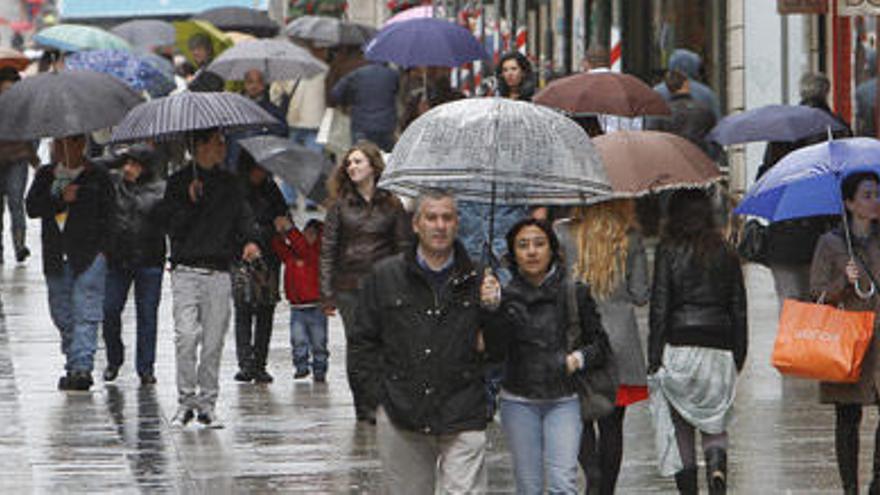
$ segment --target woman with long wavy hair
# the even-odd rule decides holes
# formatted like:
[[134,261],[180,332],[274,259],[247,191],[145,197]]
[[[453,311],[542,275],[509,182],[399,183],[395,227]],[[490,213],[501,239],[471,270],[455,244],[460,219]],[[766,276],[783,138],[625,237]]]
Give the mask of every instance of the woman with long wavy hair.
[[[330,317],[338,307],[345,328],[346,340],[350,341],[357,305],[359,282],[379,260],[405,250],[412,236],[407,215],[399,199],[389,192],[376,186],[385,166],[380,150],[374,143],[360,140],[351,147],[328,180],[329,204],[325,223],[320,261],[321,293],[324,313]],[[358,365],[370,356],[355,356],[347,345],[346,363],[349,383],[353,396],[357,420],[375,423],[375,407],[369,393],[370,384],[364,383]]]
[[623,454],[623,423],[627,406],[647,398],[645,357],[642,348],[634,308],[647,304],[650,294],[646,256],[636,218],[633,200],[621,199],[574,208],[572,218],[557,222],[556,227],[565,251],[566,263],[574,279],[587,284],[590,288],[609,339],[618,370],[619,386],[615,410],[608,416],[601,418],[584,418],[585,425],[581,441],[579,460],[588,480],[589,493],[613,494]]

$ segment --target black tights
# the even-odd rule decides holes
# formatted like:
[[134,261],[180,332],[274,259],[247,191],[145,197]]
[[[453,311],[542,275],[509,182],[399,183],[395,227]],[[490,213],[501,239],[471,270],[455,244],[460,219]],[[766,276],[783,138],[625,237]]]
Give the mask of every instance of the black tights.
[[[623,454],[623,426],[626,407],[616,407],[613,412],[595,422],[585,422],[580,447],[579,462],[587,478],[589,493],[593,494],[610,495],[614,493]],[[598,432],[595,424],[598,423]]]
[[[835,446],[839,472],[845,493],[858,493],[858,474],[859,438],[860,425],[862,417],[862,406],[858,404],[836,404]],[[874,480],[871,487],[871,494],[875,493],[876,488],[875,484],[880,474],[880,422],[875,433],[875,445],[873,465],[873,474]]]

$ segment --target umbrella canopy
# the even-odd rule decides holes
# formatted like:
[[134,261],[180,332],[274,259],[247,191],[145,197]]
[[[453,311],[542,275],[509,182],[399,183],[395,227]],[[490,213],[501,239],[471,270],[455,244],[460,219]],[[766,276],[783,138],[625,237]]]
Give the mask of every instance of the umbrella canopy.
[[291,21],[285,29],[285,34],[291,38],[311,41],[322,46],[353,45],[359,46],[364,44],[376,34],[376,30],[371,27],[356,23],[344,21],[333,17],[317,16],[302,16]]
[[188,21],[175,21],[173,24],[176,31],[176,46],[189,62],[195,63],[191,52],[189,48],[189,41],[195,34],[204,34],[210,39],[213,49],[213,53],[215,57],[234,44],[232,40],[216,27],[209,22],[201,20],[190,20]]
[[109,75],[90,71],[64,71],[59,73],[49,72],[26,78],[15,84],[0,96],[0,140],[31,140],[46,137],[62,137],[82,134],[112,126],[121,120],[129,110],[142,101],[141,97],[120,81]]
[[[385,21],[383,27],[400,22],[420,18],[430,18],[434,17],[434,7],[431,5],[422,5],[414,7],[402,11],[394,15]],[[442,7],[438,9],[439,15],[436,17],[444,17],[443,12],[444,9]]]
[[265,12],[245,7],[236,7],[220,7],[206,10],[194,17],[194,19],[207,21],[223,31],[235,31],[247,33],[259,37],[272,37],[279,33],[279,26],[269,18]]
[[127,41],[132,46],[139,49],[149,50],[159,46],[174,46],[176,38],[176,32],[174,27],[171,23],[158,20],[144,19],[130,21],[119,24],[111,29],[112,33]]
[[79,52],[64,58],[64,65],[71,70],[89,70],[109,74],[119,79],[137,91],[146,91],[153,97],[165,96],[176,88],[173,71],[164,70],[153,61],[145,57],[136,55],[130,52],[118,50],[94,50],[96,51]]
[[721,178],[721,173],[718,167],[709,156],[688,140],[673,134],[655,131],[620,131],[596,137],[592,140],[600,154],[615,195],[619,197],[632,197],[667,189],[705,186]]
[[0,68],[11,67],[18,71],[24,71],[30,64],[30,60],[22,53],[16,50],[10,48],[0,47]]
[[789,142],[824,133],[828,130],[837,131],[845,129],[844,125],[827,112],[804,105],[769,105],[726,117],[719,122],[706,138],[722,145],[729,145],[759,141],[782,141]]
[[237,142],[253,157],[255,162],[287,183],[298,188],[303,193],[310,197],[320,184],[322,178],[327,177],[332,170],[334,166],[323,154],[293,143],[288,139],[277,136],[263,135],[243,139]]
[[120,142],[172,137],[194,131],[215,128],[235,128],[268,126],[277,124],[277,120],[254,102],[236,93],[220,92],[199,93],[186,91],[182,93],[149,101],[132,109],[116,127],[113,132],[112,141]]
[[430,18],[420,18],[392,24],[379,31],[366,47],[365,54],[368,60],[383,62],[391,62],[405,68],[421,66],[448,67],[457,67],[468,62],[488,58],[484,48],[476,38],[466,29],[447,20]]
[[226,51],[218,57],[208,66],[207,70],[215,73],[227,80],[243,80],[246,73],[251,70],[260,70],[268,81],[291,80],[303,77],[310,77],[327,70],[326,64],[316,58],[307,50],[287,41],[275,40],[255,40],[242,42]]
[[235,45],[245,41],[250,41],[258,39],[252,35],[245,33],[234,31],[228,31],[224,33],[233,43]]
[[606,114],[630,117],[649,115],[670,115],[671,110],[662,96],[636,77],[626,74],[607,72],[589,72],[564,77],[554,81],[536,95],[533,102],[560,109],[573,114]]
[[471,98],[438,106],[421,116],[408,127],[394,148],[380,182],[381,186],[400,194],[412,196],[425,189],[436,188],[452,190],[461,200],[507,204],[578,204],[606,198],[611,194],[610,183],[597,151],[581,128],[565,116],[546,108],[529,103],[497,98]]
[[60,24],[40,30],[32,39],[38,45],[59,50],[63,52],[75,52],[87,50],[113,49],[124,50],[131,50],[131,46],[128,42],[116,35],[104,30],[90,26],[74,24]]
[[735,211],[739,214],[759,216],[771,222],[822,215],[840,215],[843,207],[840,191],[840,181],[855,171],[871,170],[880,173],[880,141],[870,138],[850,138],[824,142],[799,149],[788,154],[771,168],[752,186]]

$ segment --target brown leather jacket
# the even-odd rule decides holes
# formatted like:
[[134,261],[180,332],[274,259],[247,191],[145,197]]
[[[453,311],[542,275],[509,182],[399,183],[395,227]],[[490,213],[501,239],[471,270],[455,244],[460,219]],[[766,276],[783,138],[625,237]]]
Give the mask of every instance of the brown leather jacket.
[[405,250],[411,242],[412,232],[408,216],[399,200],[387,190],[378,189],[369,204],[357,193],[341,197],[329,208],[325,222],[324,233],[320,262],[321,296],[325,304],[333,304],[336,291],[357,290],[360,281],[377,261]]

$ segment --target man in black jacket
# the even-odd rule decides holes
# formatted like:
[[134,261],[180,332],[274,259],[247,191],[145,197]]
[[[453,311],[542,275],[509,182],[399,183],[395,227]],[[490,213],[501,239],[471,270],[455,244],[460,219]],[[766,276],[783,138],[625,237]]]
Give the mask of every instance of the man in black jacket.
[[419,239],[418,247],[380,261],[363,283],[355,327],[351,340],[354,356],[365,376],[365,382],[378,385],[369,395],[379,405],[377,442],[384,468],[389,492],[393,494],[433,493],[436,485],[443,493],[480,493],[486,491],[485,450],[485,396],[477,334],[481,319],[479,296],[480,277],[461,244],[455,241],[458,217],[454,199],[446,193],[426,193],[418,199],[412,226]]
[[111,173],[115,190],[116,208],[111,227],[112,233],[108,255],[108,267],[104,308],[103,336],[107,355],[107,367],[102,375],[106,383],[114,381],[124,360],[125,348],[121,338],[122,328],[121,314],[126,304],[131,286],[135,288],[136,319],[137,325],[136,370],[143,386],[155,384],[154,368],[158,312],[166,254],[165,234],[160,216],[160,207],[165,191],[165,181],[155,176],[155,153],[147,145],[134,145],[121,154],[123,162],[121,170]]
[[114,210],[113,189],[107,171],[85,159],[86,136],[73,136],[54,140],[52,152],[53,164],[45,165],[38,170],[26,199],[28,216],[42,219],[43,269],[47,284],[51,318],[61,334],[62,350],[66,358],[66,375],[61,377],[57,385],[60,390],[88,390],[93,383],[91,373],[93,369],[97,337],[97,328],[103,317],[103,304],[105,284],[107,241],[110,236],[110,225]]
[[260,254],[251,211],[244,199],[240,185],[234,175],[219,168],[226,155],[226,147],[223,135],[217,128],[193,133],[193,163],[169,177],[164,199],[171,249],[173,299],[179,408],[172,422],[176,426],[184,426],[197,416],[200,423],[210,428],[222,428],[214,413],[219,388],[218,377],[225,334],[229,327],[231,290],[230,265],[237,258],[254,261]]

